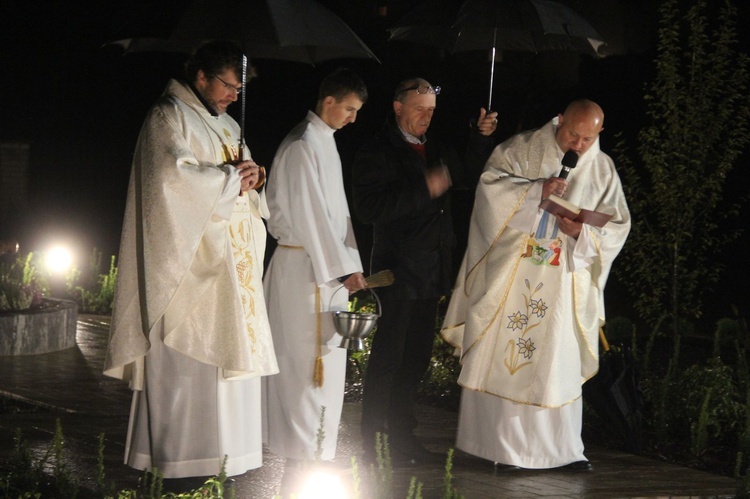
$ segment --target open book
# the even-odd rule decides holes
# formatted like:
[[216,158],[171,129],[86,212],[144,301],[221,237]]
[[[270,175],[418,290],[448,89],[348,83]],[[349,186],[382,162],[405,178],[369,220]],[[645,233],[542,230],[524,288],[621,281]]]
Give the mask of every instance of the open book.
[[540,203],[539,207],[552,214],[557,215],[590,225],[598,227],[604,226],[613,216],[601,212],[584,209],[578,207],[572,203],[554,195],[550,195],[547,199],[545,199]]

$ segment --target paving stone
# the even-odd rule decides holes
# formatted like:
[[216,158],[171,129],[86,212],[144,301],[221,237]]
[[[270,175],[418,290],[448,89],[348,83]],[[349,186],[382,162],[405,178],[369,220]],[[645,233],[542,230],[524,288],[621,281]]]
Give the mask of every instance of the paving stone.
[[[105,434],[104,460],[106,477],[120,489],[136,487],[143,473],[122,464],[131,396],[127,384],[101,375],[109,323],[109,317],[82,315],[79,319],[75,347],[53,353],[15,357],[0,357],[0,397],[10,398],[30,404],[21,412],[0,414],[0,462],[6,461],[12,454],[15,430],[20,428],[25,439],[38,456],[42,456],[50,444],[55,431],[56,420],[60,419],[65,439],[65,457],[84,489],[83,497],[94,497],[99,434]],[[550,470],[498,472],[490,462],[455,450],[452,472],[454,488],[467,499],[530,498],[655,498],[659,497],[724,498],[734,497],[737,485],[734,479],[607,449],[587,447],[586,455],[594,465],[594,472],[574,473]],[[264,467],[233,478],[237,499],[269,499],[279,493],[284,467],[283,459],[264,451]],[[336,458],[333,463],[335,473],[353,491],[354,484],[350,459],[361,457],[361,445],[358,426],[361,408],[359,404],[346,403],[343,411]],[[418,435],[431,450],[445,452],[453,446],[457,421],[457,413],[420,405]],[[444,498],[444,469],[439,465],[395,469],[393,473],[393,497],[406,497],[412,476],[422,484],[422,498]],[[360,499],[373,497],[373,485],[368,472],[359,464]]]

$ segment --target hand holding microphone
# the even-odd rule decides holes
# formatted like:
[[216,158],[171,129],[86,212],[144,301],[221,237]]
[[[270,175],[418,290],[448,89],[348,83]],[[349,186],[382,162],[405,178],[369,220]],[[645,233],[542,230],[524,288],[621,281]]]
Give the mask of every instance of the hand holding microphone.
[[562,168],[558,176],[547,179],[544,183],[542,195],[542,199],[546,199],[552,194],[561,197],[564,195],[568,185],[567,178],[571,170],[576,167],[579,156],[574,150],[568,150],[564,155],[561,161]]

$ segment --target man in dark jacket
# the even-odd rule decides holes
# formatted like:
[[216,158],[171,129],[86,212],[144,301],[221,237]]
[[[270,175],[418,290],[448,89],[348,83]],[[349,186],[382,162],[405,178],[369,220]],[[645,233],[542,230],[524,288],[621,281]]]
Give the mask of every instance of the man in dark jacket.
[[495,142],[491,137],[497,126],[497,113],[488,113],[482,109],[470,137],[463,160],[453,151],[427,134],[440,90],[421,78],[413,78],[399,83],[394,96],[393,113],[382,132],[358,152],[353,170],[353,192],[355,211],[362,222],[374,225],[371,273],[390,268],[394,272],[395,283],[379,292],[382,309],[365,377],[361,429],[366,462],[375,460],[376,433],[387,434],[392,458],[395,464],[442,462],[444,457],[427,450],[412,433],[417,426],[413,400],[418,385],[430,362],[435,329],[437,307],[440,297],[450,292],[453,283],[452,252],[455,244],[448,191],[453,184],[474,187]]

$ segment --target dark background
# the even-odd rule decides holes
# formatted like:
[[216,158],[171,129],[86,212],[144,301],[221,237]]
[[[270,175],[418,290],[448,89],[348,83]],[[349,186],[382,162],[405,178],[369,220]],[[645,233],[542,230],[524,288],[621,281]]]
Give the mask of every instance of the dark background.
[[[180,76],[184,56],[173,54],[122,54],[121,49],[105,43],[130,36],[135,20],[151,10],[179,11],[187,0],[166,0],[159,2],[111,0],[105,2],[62,0],[56,1],[0,0],[0,141],[30,142],[29,204],[1,222],[0,238],[18,237],[24,250],[42,250],[53,241],[64,240],[78,251],[79,266],[93,247],[100,248],[106,257],[117,252],[132,154],[140,127],[147,110],[163,90],[168,77]],[[257,163],[269,166],[281,138],[313,107],[319,79],[340,65],[358,70],[368,85],[370,96],[356,122],[336,133],[346,177],[357,148],[383,125],[397,81],[419,75],[442,87],[433,127],[460,146],[468,133],[468,123],[488,101],[489,65],[486,52],[441,55],[437,49],[387,41],[386,28],[420,1],[322,0],[324,4],[344,19],[378,56],[383,64],[365,60],[336,61],[316,66],[264,60],[253,61],[260,76],[248,85],[246,138]],[[571,98],[588,97],[600,103],[606,114],[606,131],[601,135],[602,150],[612,151],[618,131],[624,133],[632,147],[644,115],[643,88],[653,75],[654,43],[657,1],[648,0],[566,0],[568,4],[589,20],[618,54],[599,60],[573,54],[556,53],[528,54],[507,52],[496,66],[493,106],[499,113],[498,142],[519,130],[540,126],[559,112]],[[460,231],[464,231],[471,207],[471,193],[456,193],[456,212]],[[735,198],[748,193],[740,174],[746,167],[746,158],[730,184],[728,195]],[[729,271],[722,288],[744,285],[747,265],[743,263],[741,272]],[[369,251],[369,227],[356,226],[365,265]],[[620,298],[607,306],[627,310],[626,298],[615,279],[609,285]],[[747,1],[738,1],[742,19],[749,19]],[[376,15],[387,2],[387,16]],[[747,33],[741,33],[744,47],[748,47]],[[715,314],[727,315],[726,306]],[[738,246],[747,247],[747,237]]]

